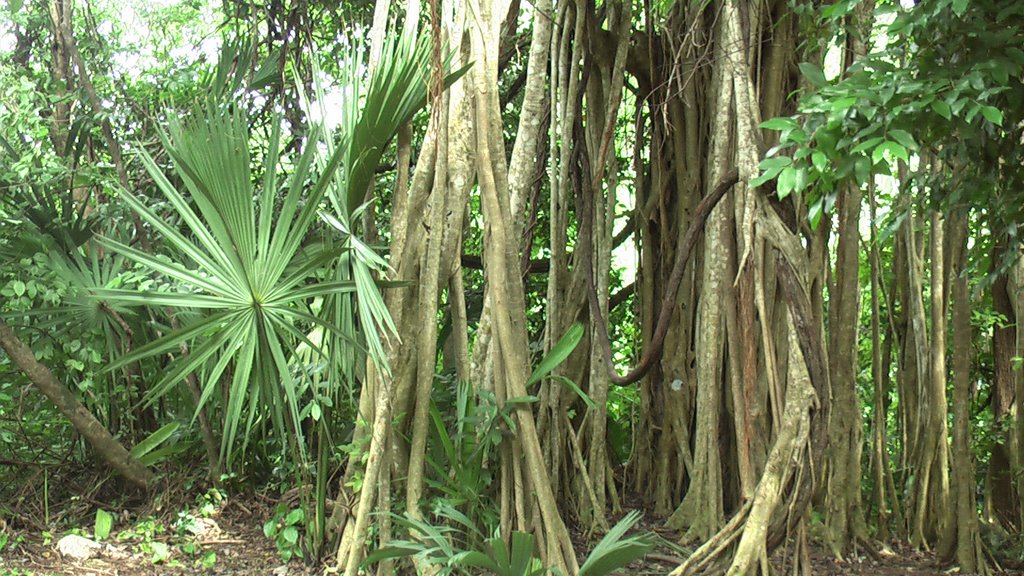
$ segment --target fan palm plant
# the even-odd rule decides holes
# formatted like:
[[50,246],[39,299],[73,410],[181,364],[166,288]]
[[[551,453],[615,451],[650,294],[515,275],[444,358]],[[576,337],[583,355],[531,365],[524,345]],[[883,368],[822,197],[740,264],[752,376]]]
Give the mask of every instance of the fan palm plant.
[[[376,162],[384,145],[426,102],[426,82],[417,80],[428,71],[426,44],[407,38],[391,43],[387,66],[378,67],[362,97],[352,104],[329,154],[321,157],[322,133],[315,128],[305,140],[305,148],[286,177],[278,167],[281,154],[281,118],[275,120],[260,184],[255,186],[249,150],[248,118],[239,107],[216,102],[205,103],[188,119],[172,120],[162,141],[184,190],[175,187],[148,153],[139,151],[142,162],[184,227],[172,227],[141,198],[125,190],[121,196],[171,247],[170,257],[147,253],[109,238],[103,244],[171,280],[172,289],[140,292],[107,289],[102,295],[125,303],[202,311],[198,319],[116,361],[113,367],[177,350],[181,344],[189,344],[190,355],[179,358],[150,390],[148,401],[155,401],[192,373],[201,374],[202,392],[197,410],[210,400],[223,382],[227,389],[223,399],[222,461],[230,465],[240,435],[242,453],[256,424],[269,421],[279,441],[305,462],[305,444],[300,423],[301,399],[293,364],[298,345],[323,350],[306,335],[318,328],[358,350],[365,349],[365,338],[350,324],[341,327],[328,316],[315,314],[313,304],[345,293],[376,294],[377,285],[327,274],[341,255],[353,249],[353,238],[336,238],[329,242],[309,242],[308,237],[324,202],[338,206],[337,183],[345,181],[347,190],[370,183],[364,162]],[[353,65],[343,69],[346,93],[359,94],[361,69],[355,63],[359,53],[352,51]],[[357,195],[345,195],[341,214],[350,214]],[[386,318],[366,318],[364,325],[387,326]]]

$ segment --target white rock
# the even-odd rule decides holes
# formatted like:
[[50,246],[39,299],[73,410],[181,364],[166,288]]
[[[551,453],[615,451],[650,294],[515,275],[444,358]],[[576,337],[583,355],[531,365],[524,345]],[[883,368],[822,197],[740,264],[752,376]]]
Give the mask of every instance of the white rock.
[[63,556],[77,560],[87,560],[99,554],[102,545],[92,540],[76,535],[68,535],[60,539],[57,544],[57,548]]
[[188,531],[198,538],[213,539],[217,538],[221,535],[222,531],[218,524],[212,518],[196,518],[188,527]]

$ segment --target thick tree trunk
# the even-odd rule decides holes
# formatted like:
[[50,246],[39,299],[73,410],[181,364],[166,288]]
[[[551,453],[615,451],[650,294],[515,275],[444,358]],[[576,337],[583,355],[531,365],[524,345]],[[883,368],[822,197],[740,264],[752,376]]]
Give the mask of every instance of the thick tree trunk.
[[153,474],[127,451],[78,399],[74,394],[58,381],[50,370],[39,362],[29,347],[21,341],[9,326],[0,319],[0,344],[14,364],[21,370],[35,387],[56,405],[59,410],[69,419],[75,428],[97,452],[101,459],[118,472],[130,483],[144,490],[151,486],[154,480]]
[[829,426],[829,479],[826,499],[829,545],[836,558],[842,558],[855,544],[857,538],[866,536],[860,511],[861,449],[861,427],[860,402],[857,391],[858,355],[857,336],[860,322],[859,295],[860,290],[859,243],[859,224],[861,212],[861,193],[858,186],[851,185],[841,192],[839,207],[839,222],[834,291],[830,298],[830,339],[829,354],[830,380],[832,387],[832,416]]
[[987,509],[1001,524],[1009,528],[1016,525],[1022,511],[1018,509],[1020,501],[1014,490],[1019,488],[1019,482],[1014,479],[1021,476],[1012,471],[1023,462],[1014,434],[1004,425],[1011,417],[1016,395],[1015,371],[1013,365],[1016,352],[1016,330],[1017,320],[1012,301],[1015,295],[1010,292],[1008,273],[997,272],[1006,249],[1005,242],[998,242],[991,257],[993,272],[998,273],[991,287],[993,311],[1003,316],[1005,321],[994,326],[992,333],[992,351],[994,370],[992,385],[991,406],[995,439],[988,465],[986,484]]
[[[701,290],[697,312],[696,378],[697,382],[696,429],[690,486],[682,502],[668,520],[670,527],[687,530],[683,541],[707,540],[724,525],[724,506],[721,452],[722,434],[723,374],[725,339],[725,308],[732,278],[729,267],[728,247],[732,240],[732,212],[728,195],[711,213],[705,226]],[[711,183],[721,181],[734,163],[734,150],[731,144],[735,130],[735,114],[733,104],[733,81],[727,66],[717,66],[713,73],[713,101],[714,108],[708,176],[705,181]],[[715,55],[721,62],[727,57],[724,40],[716,44]],[[720,39],[727,36],[724,18],[719,29]]]

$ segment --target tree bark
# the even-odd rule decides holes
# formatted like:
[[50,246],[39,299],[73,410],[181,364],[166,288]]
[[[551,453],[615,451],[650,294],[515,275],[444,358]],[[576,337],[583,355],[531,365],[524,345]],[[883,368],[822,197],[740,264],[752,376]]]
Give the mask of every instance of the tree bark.
[[953,486],[956,520],[952,528],[956,534],[956,559],[962,573],[987,572],[978,527],[978,518],[976,508],[974,463],[971,453],[970,409],[971,403],[970,393],[971,307],[968,280],[965,274],[967,262],[967,234],[965,230],[955,248],[957,252],[956,272],[953,284],[953,355],[952,359],[954,376],[953,409]]

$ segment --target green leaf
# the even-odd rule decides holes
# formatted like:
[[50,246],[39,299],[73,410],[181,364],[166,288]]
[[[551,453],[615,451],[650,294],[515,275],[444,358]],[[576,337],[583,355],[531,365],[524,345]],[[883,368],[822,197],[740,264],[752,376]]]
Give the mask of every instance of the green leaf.
[[305,516],[303,508],[297,508],[290,511],[287,516],[285,520],[285,525],[293,526],[300,523],[304,520]]
[[293,526],[286,526],[281,532],[281,536],[287,543],[291,544],[295,544],[298,540],[298,530]]
[[368,554],[363,563],[364,567],[385,560],[409,557],[421,552],[424,550],[424,544],[418,542],[396,541],[390,541],[386,547],[380,548]]
[[97,509],[95,518],[94,533],[94,537],[97,541],[101,541],[107,538],[111,531],[113,524],[113,516],[109,513],[102,509]]
[[25,283],[20,280],[13,280],[11,283],[11,287],[13,291],[16,296],[21,297],[25,293],[26,289]]
[[817,230],[818,225],[823,214],[823,200],[820,198],[810,205],[808,213],[808,218],[810,226],[812,230]]
[[793,118],[787,117],[776,117],[763,122],[759,126],[760,128],[781,131],[779,130],[794,129],[800,127]]
[[884,137],[872,137],[857,144],[857,145],[849,151],[853,154],[857,154],[876,147],[880,143],[884,141]]
[[131,456],[137,459],[142,457],[151,452],[176,432],[180,426],[180,422],[172,422],[155,431],[146,438],[134,446],[130,451]]
[[871,174],[872,162],[865,156],[858,156],[854,164],[854,173],[858,183],[861,184],[865,184],[869,182]]
[[819,88],[827,87],[829,84],[825,77],[821,68],[814,64],[807,62],[801,62],[798,66],[803,75],[815,86]]
[[154,541],[150,543],[152,551],[151,562],[155,564],[163,562],[170,556],[170,547],[166,542]]
[[906,131],[898,129],[892,129],[887,132],[887,137],[899,143],[909,150],[914,150],[917,148],[917,144],[913,137]]
[[463,552],[458,554],[452,558],[452,564],[460,566],[478,568],[492,574],[501,574],[501,569],[493,558],[480,551],[473,550]]
[[902,145],[896,142],[890,141],[885,141],[877,146],[872,153],[872,162],[876,164],[883,160],[885,152],[889,152],[892,156],[905,162],[909,160],[908,150]]
[[792,159],[787,156],[778,156],[780,157],[768,158],[760,162],[759,167],[762,171],[762,174],[750,181],[750,186],[760,186],[777,177],[784,168],[792,164]]
[[505,401],[505,405],[508,406],[526,405],[534,403],[540,399],[538,397],[531,395],[527,395],[525,396],[520,396],[509,398]]
[[605,576],[644,556],[654,548],[654,540],[650,534],[643,534],[624,538],[625,534],[635,525],[640,518],[640,513],[634,510],[628,514],[611,529],[593,549],[580,569],[578,576]]
[[553,380],[561,383],[574,392],[588,407],[592,409],[596,408],[596,403],[572,380],[566,377],[557,375],[552,377]]
[[820,151],[815,150],[811,155],[812,164],[819,172],[824,173],[829,170],[829,164],[828,159],[826,155]]
[[779,176],[778,181],[777,192],[779,199],[784,199],[792,192],[793,192],[796,186],[797,172],[791,165],[782,170]]
[[953,0],[953,9],[954,13],[958,16],[963,16],[966,11],[969,4],[969,0]]
[[1003,121],[1003,113],[999,109],[992,106],[984,106],[981,110],[983,117],[990,122],[998,126],[1001,126]]
[[259,68],[253,75],[249,88],[253,90],[257,90],[275,83],[280,82],[279,67],[281,54],[279,49],[271,52],[265,59]]
[[938,114],[947,120],[952,120],[952,114],[950,106],[945,102],[941,100],[936,100],[931,103],[931,108]]
[[568,329],[551,350],[541,361],[531,375],[526,384],[527,388],[539,382],[549,373],[567,359],[577,346],[583,337],[584,331],[582,323],[576,322]]
[[831,107],[832,112],[839,113],[844,113],[849,109],[856,105],[859,99],[854,96],[840,98],[832,102]]

